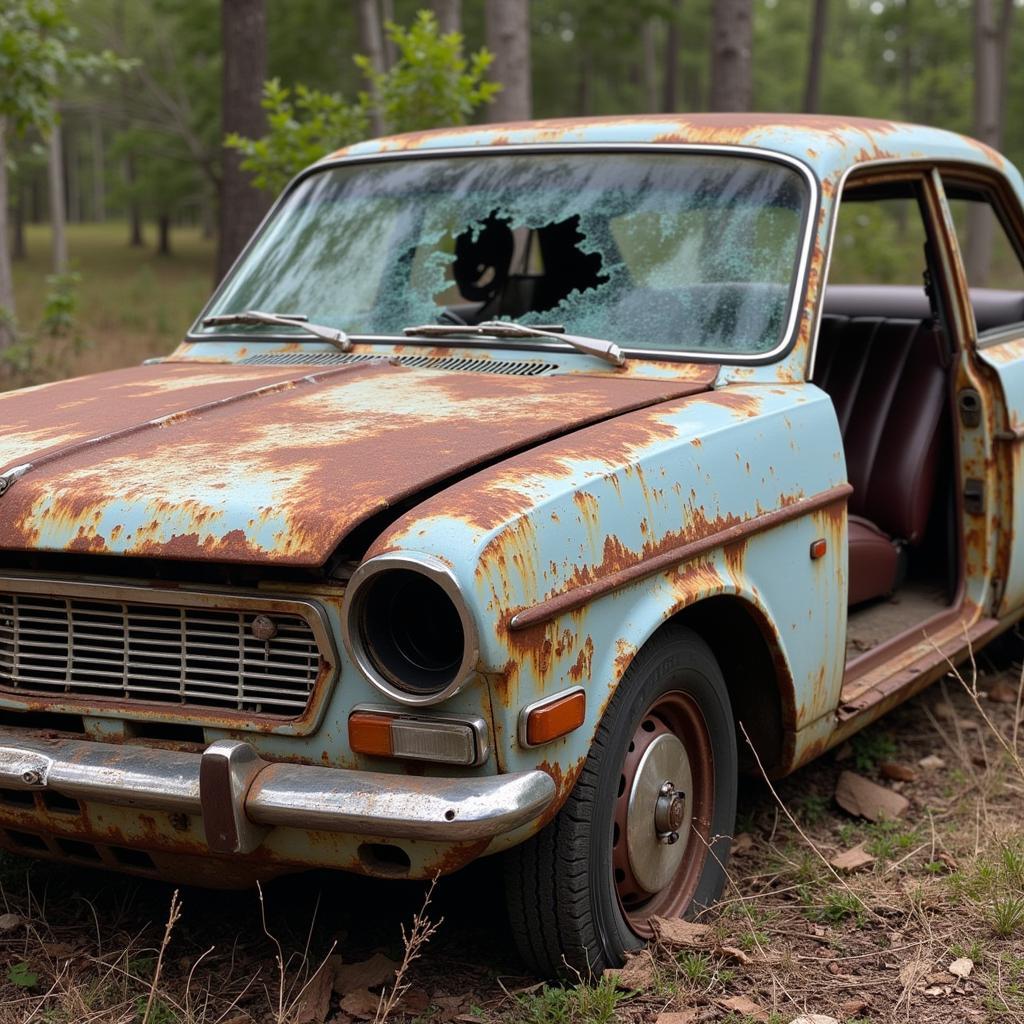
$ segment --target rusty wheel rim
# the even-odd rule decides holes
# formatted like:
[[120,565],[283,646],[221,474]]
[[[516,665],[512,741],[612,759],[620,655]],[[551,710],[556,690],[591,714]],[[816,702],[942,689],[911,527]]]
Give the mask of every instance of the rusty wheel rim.
[[672,692],[659,697],[641,717],[629,745],[621,769],[613,819],[612,868],[617,901],[630,928],[641,937],[651,937],[650,917],[677,917],[685,913],[697,889],[710,846],[710,826],[714,797],[713,756],[707,724],[695,700],[682,692]]

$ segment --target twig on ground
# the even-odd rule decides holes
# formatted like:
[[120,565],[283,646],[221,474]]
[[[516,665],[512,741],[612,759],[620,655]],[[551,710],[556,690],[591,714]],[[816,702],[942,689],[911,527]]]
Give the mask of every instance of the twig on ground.
[[439,876],[435,875],[428,888],[421,908],[414,917],[408,934],[402,924],[402,932],[404,952],[402,961],[396,973],[394,983],[390,990],[386,989],[382,992],[374,1019],[374,1024],[386,1024],[390,1015],[399,1001],[411,985],[406,979],[410,966],[422,954],[424,946],[429,942],[443,921],[443,917],[434,922],[430,920],[427,913]]

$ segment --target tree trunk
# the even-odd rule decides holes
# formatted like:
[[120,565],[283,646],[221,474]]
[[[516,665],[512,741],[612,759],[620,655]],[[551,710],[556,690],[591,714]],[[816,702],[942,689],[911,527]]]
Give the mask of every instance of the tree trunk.
[[669,17],[666,31],[662,110],[672,113],[678,109],[679,97],[679,52],[681,44],[681,27],[680,22],[683,6],[683,0],[676,0],[675,8]]
[[[974,76],[973,131],[976,138],[992,147],[998,147],[1001,135],[1001,92],[1000,71],[1002,47],[995,15],[994,0],[974,0]],[[978,203],[969,207],[966,251],[964,255],[968,279],[972,287],[983,287],[987,282],[990,269],[994,224],[992,213],[986,204]]]
[[171,253],[170,236],[171,220],[169,214],[163,213],[158,216],[157,222],[158,230],[158,236],[157,253],[161,256],[169,256]]
[[14,218],[12,248],[12,256],[14,260],[20,261],[27,259],[27,247],[25,229],[25,216],[26,212],[25,189],[23,185],[17,185],[16,190],[16,199],[14,209]]
[[714,111],[748,111],[752,102],[752,0],[714,0],[712,35],[710,109]]
[[652,17],[644,20],[641,28],[642,58],[641,78],[643,85],[644,101],[644,110],[651,113],[656,112],[659,105],[659,97],[657,67],[657,19]]
[[91,142],[92,172],[92,220],[103,223],[106,219],[106,182],[105,175],[106,167],[104,155],[104,142],[102,126],[98,112],[93,111],[91,122],[92,135]]
[[[261,105],[262,90],[267,71],[265,0],[222,0],[221,10],[223,59],[222,94],[222,137],[233,132],[249,138],[258,138],[266,132],[265,113]],[[216,276],[219,281],[230,267],[258,225],[268,205],[262,194],[252,186],[248,175],[240,169],[240,154],[225,147],[221,149],[222,159],[219,202],[219,228]]]
[[8,243],[8,231],[7,218],[8,196],[7,147],[6,119],[0,116],[0,353],[15,341],[13,326],[16,311],[10,250]]
[[397,56],[394,42],[390,39],[386,27],[390,23],[395,23],[394,0],[380,0],[381,6],[381,15],[384,67],[385,71],[390,70],[396,62]]
[[[382,26],[377,0],[356,0],[360,46],[363,55],[367,57],[373,70],[378,73],[383,73],[385,64]],[[378,105],[375,100],[370,115],[371,129],[374,135],[381,135],[384,131],[382,117]]]
[[138,201],[134,198],[135,170],[135,163],[134,156],[130,153],[125,156],[122,166],[122,171],[125,183],[128,188],[130,197],[127,203],[127,210],[129,222],[130,233],[129,246],[134,247],[142,247],[144,243],[141,212]]
[[433,11],[437,19],[439,27],[442,33],[461,32],[461,0],[431,0],[430,7]]
[[486,40],[487,47],[494,55],[491,71],[493,79],[501,83],[503,87],[490,107],[489,113],[491,121],[512,121],[529,119],[532,115],[532,99],[529,22],[529,0],[485,0]]
[[827,28],[828,0],[814,0],[814,5],[803,110],[809,113],[819,112],[823,60]]
[[54,273],[61,274],[67,269],[68,257],[66,235],[66,218],[61,127],[56,123],[50,129],[48,143],[49,152],[48,167],[49,189],[49,211],[51,227],[53,266]]

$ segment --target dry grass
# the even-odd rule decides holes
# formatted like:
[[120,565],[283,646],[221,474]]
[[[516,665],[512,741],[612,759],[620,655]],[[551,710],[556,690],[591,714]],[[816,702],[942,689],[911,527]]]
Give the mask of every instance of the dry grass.
[[[749,786],[740,813],[738,852],[729,866],[731,885],[721,905],[709,916],[711,939],[703,948],[656,947],[638,989],[621,990],[612,980],[562,989],[544,988],[523,974],[507,939],[495,866],[485,861],[439,884],[428,912],[422,886],[319,875],[279,881],[260,894],[183,892],[179,916],[165,886],[8,858],[0,875],[0,911],[20,915],[16,927],[0,933],[0,1020],[77,1024],[146,1020],[148,1024],[295,1024],[319,1005],[331,1021],[492,1022],[502,1024],[648,1024],[662,1013],[694,1008],[700,1021],[747,1023],[745,998],[772,1024],[786,1024],[803,1011],[829,1014],[846,1024],[954,1024],[1024,1020],[1024,780],[1014,759],[1020,756],[1020,707],[986,698],[998,676],[1017,684],[1018,674],[984,665],[976,678],[951,676],[838,751],[780,783]],[[831,800],[836,777],[848,767],[902,791],[912,806],[900,821],[871,823],[844,815]],[[342,1011],[324,972],[382,951],[403,968],[400,974]],[[827,863],[836,853],[860,844],[876,857],[867,870],[839,877]],[[878,768],[883,761],[914,767],[914,781],[888,782]],[[946,969],[964,956],[974,963],[970,976],[959,980]],[[921,760],[936,755],[943,765],[919,768]],[[433,934],[443,913],[446,927]]]

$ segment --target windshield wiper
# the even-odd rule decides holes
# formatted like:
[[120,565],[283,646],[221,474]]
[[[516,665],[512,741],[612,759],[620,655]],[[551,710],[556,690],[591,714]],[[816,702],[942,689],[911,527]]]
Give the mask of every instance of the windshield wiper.
[[403,333],[408,336],[444,337],[475,336],[518,338],[543,338],[564,342],[581,352],[592,355],[618,366],[623,366],[626,360],[619,346],[611,341],[566,333],[561,328],[547,325],[543,327],[520,324],[513,321],[486,321],[476,325],[442,324],[431,324],[405,328]]
[[254,325],[265,324],[281,326],[297,327],[316,337],[333,345],[342,351],[347,352],[351,350],[352,344],[348,334],[342,330],[309,322],[304,315],[271,313],[257,310],[249,310],[243,312],[205,317],[202,323],[204,327],[239,325]]

